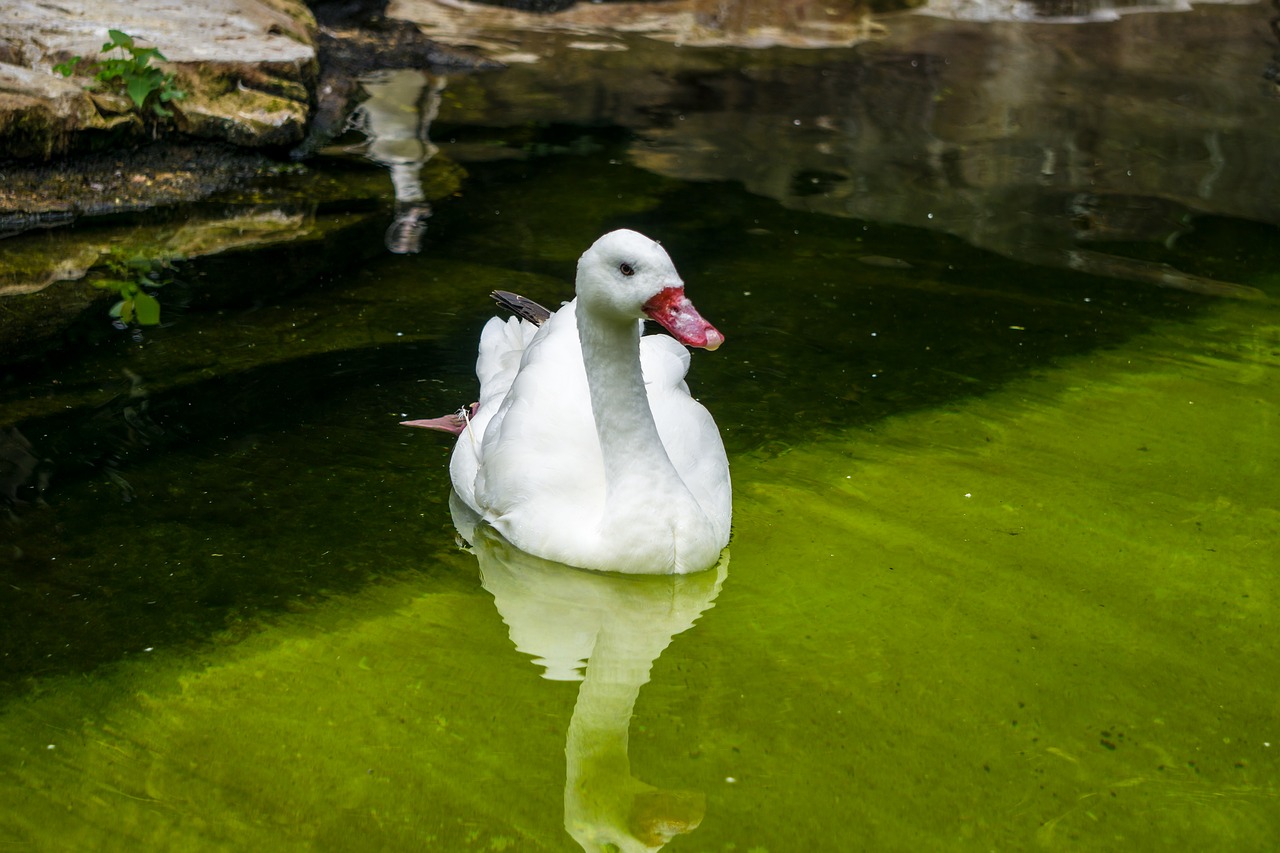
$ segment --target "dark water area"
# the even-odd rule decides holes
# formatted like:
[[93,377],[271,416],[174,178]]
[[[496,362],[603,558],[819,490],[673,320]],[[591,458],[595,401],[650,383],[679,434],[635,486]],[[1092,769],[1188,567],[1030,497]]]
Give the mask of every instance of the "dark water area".
[[[548,58],[492,75],[374,82],[411,97],[366,119],[365,130],[401,112],[415,128],[409,153],[350,132],[298,174],[191,206],[96,220],[0,240],[6,283],[29,281],[27,257],[84,258],[92,279],[111,245],[166,251],[159,326],[114,324],[90,283],[62,281],[23,299],[77,286],[87,307],[41,340],[41,357],[11,362],[0,378],[0,780],[0,843],[19,849],[291,849],[592,850],[1271,849],[1280,837],[1280,763],[1272,656],[1280,591],[1275,473],[1280,469],[1280,211],[1275,183],[1280,100],[1267,86],[1267,8],[1259,4],[1069,26],[895,19],[886,39],[835,51],[690,49],[615,33],[615,50],[570,49],[565,36],[530,34],[524,47]],[[717,353],[694,352],[689,385],[720,425],[736,483],[734,540],[718,569],[686,580],[601,577],[532,560],[484,537],[460,549],[449,505],[448,437],[400,427],[399,420],[444,414],[475,399],[474,347],[497,287],[552,305],[571,298],[575,259],[601,233],[626,226],[662,240],[699,308],[728,338]]]
[[[166,328],[143,330],[141,345],[109,326],[89,355],[32,368],[10,394],[90,394],[103,402],[18,423],[48,475],[47,508],[19,510],[13,569],[53,610],[30,609],[25,596],[8,597],[10,685],[34,674],[79,669],[124,655],[150,619],[161,637],[203,636],[243,608],[271,610],[337,582],[339,591],[368,581],[377,568],[353,574],[351,555],[417,513],[428,476],[438,504],[447,492],[443,458],[449,445],[395,428],[395,416],[449,412],[474,394],[473,339],[490,313],[486,291],[533,278],[522,290],[552,305],[571,297],[572,259],[537,257],[543,234],[572,252],[571,235],[626,226],[663,237],[701,301],[732,337],[732,350],[697,358],[698,394],[715,411],[731,452],[776,452],[841,429],[869,427],[887,417],[983,394],[1071,355],[1119,345],[1157,322],[1194,319],[1211,301],[1206,297],[999,262],[946,235],[783,210],[728,183],[687,186],[618,164],[619,145],[584,135],[597,150],[589,155],[552,154],[525,161],[471,166],[466,197],[436,212],[426,253],[410,258],[376,257],[352,275],[258,305],[257,287],[244,287],[244,264],[204,264],[194,294],[210,280],[230,306],[210,313],[194,295]],[[194,542],[249,544],[313,529],[320,543],[303,549],[319,556],[337,524],[344,528],[342,570],[331,580],[322,565],[216,567],[206,559],[173,573],[166,551],[189,552]],[[383,453],[408,445],[425,458],[393,474],[402,482],[380,503],[387,486],[364,481]],[[124,564],[136,572],[137,593],[154,601],[153,581],[162,576],[169,606],[138,608],[139,596],[102,596]],[[41,640],[69,596],[97,599],[98,617]],[[570,183],[578,190],[582,223],[567,225],[543,201]],[[307,256],[285,249],[253,257],[255,284],[275,266],[306,265]],[[319,325],[339,346],[295,356],[293,345]],[[147,390],[152,376],[188,380],[158,393]],[[530,254],[498,258],[514,233]],[[609,211],[618,190],[644,211]],[[258,346],[278,346],[280,360],[258,358]],[[197,489],[190,476],[194,462],[207,470]],[[64,568],[78,552],[86,573]],[[327,511],[306,493],[329,493]],[[568,130],[556,127],[546,137],[558,141]],[[287,472],[306,471],[305,485]]]

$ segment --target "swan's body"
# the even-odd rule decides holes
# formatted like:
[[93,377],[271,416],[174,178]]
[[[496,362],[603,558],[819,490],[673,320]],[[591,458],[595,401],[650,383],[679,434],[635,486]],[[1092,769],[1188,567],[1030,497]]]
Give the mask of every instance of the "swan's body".
[[690,361],[687,349],[667,335],[641,336],[642,317],[657,319],[685,344],[715,349],[724,338],[699,315],[684,295],[681,280],[662,246],[633,231],[616,231],[601,237],[578,261],[577,296],[539,326],[527,320],[492,318],[482,332],[477,367],[481,388],[479,404],[464,420],[450,464],[452,485],[460,499],[519,548],[531,554],[582,568],[633,573],[686,573],[714,566],[730,534],[731,490],[726,456],[716,425],[707,410],[690,395],[684,380]]

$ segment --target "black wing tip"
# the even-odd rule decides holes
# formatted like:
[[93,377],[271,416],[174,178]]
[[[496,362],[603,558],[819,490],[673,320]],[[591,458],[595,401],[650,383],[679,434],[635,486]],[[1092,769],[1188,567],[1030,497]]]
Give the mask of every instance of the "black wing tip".
[[553,312],[536,302],[513,292],[501,290],[495,290],[490,293],[490,297],[502,308],[539,326],[548,319]]

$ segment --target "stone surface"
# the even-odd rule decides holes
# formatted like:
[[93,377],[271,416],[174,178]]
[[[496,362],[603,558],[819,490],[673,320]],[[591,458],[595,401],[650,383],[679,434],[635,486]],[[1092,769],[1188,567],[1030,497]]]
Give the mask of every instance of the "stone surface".
[[105,130],[131,122],[128,116],[102,116],[94,102],[80,85],[45,72],[0,63],[0,149],[7,157],[42,158],[66,147],[73,133],[92,130]]
[[159,48],[168,61],[159,66],[176,74],[179,87],[189,93],[174,119],[174,128],[189,135],[257,147],[294,145],[303,138],[309,110],[309,90],[317,72],[314,19],[301,0],[204,0],[197,4],[177,5],[160,0],[70,0],[56,4],[23,4],[0,25],[0,158],[47,157],[90,147],[107,130],[125,139],[142,137],[150,131],[133,113],[128,100],[88,96],[83,90],[90,78],[61,79],[51,67],[74,56],[95,57],[108,37],[108,29],[124,30],[144,45]]
[[0,41],[6,45],[7,61],[32,67],[47,67],[70,55],[94,55],[108,38],[107,29],[123,30],[146,44],[158,45],[170,63],[211,62],[286,63],[303,64],[315,60],[312,44],[313,18],[302,0],[201,0],[197,3],[178,4],[164,0],[63,0],[56,4],[20,4],[15,15],[0,24]]

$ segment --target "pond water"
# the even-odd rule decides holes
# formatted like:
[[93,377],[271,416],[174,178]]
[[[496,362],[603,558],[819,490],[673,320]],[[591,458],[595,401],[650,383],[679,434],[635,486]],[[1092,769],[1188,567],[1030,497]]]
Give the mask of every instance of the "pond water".
[[[690,850],[1273,850],[1280,842],[1280,679],[1274,664],[1280,617],[1280,309],[1280,100],[1268,79],[1267,6],[1249,4],[1068,26],[895,18],[882,38],[835,51],[692,49],[616,34],[602,51],[542,32],[524,47],[546,58],[487,77],[385,77],[370,86],[387,97],[377,166],[331,149],[306,178],[283,176],[260,194],[323,185],[331,200],[292,208],[286,237],[175,263],[158,326],[118,332],[100,310],[44,360],[7,367],[0,393],[5,500],[0,572],[0,843],[5,850]],[[700,309],[729,339],[717,353],[694,352],[689,384],[720,424],[734,475],[734,538],[716,570],[677,579],[594,575],[529,559],[485,534],[461,548],[449,513],[448,437],[397,426],[400,419],[444,414],[475,398],[474,345],[498,286],[553,304],[569,297],[575,259],[600,232],[630,226],[664,242]],[[193,206],[9,238],[5,250],[124,240],[220,217],[239,226],[271,207],[247,193]],[[414,134],[385,131],[400,103]]]

